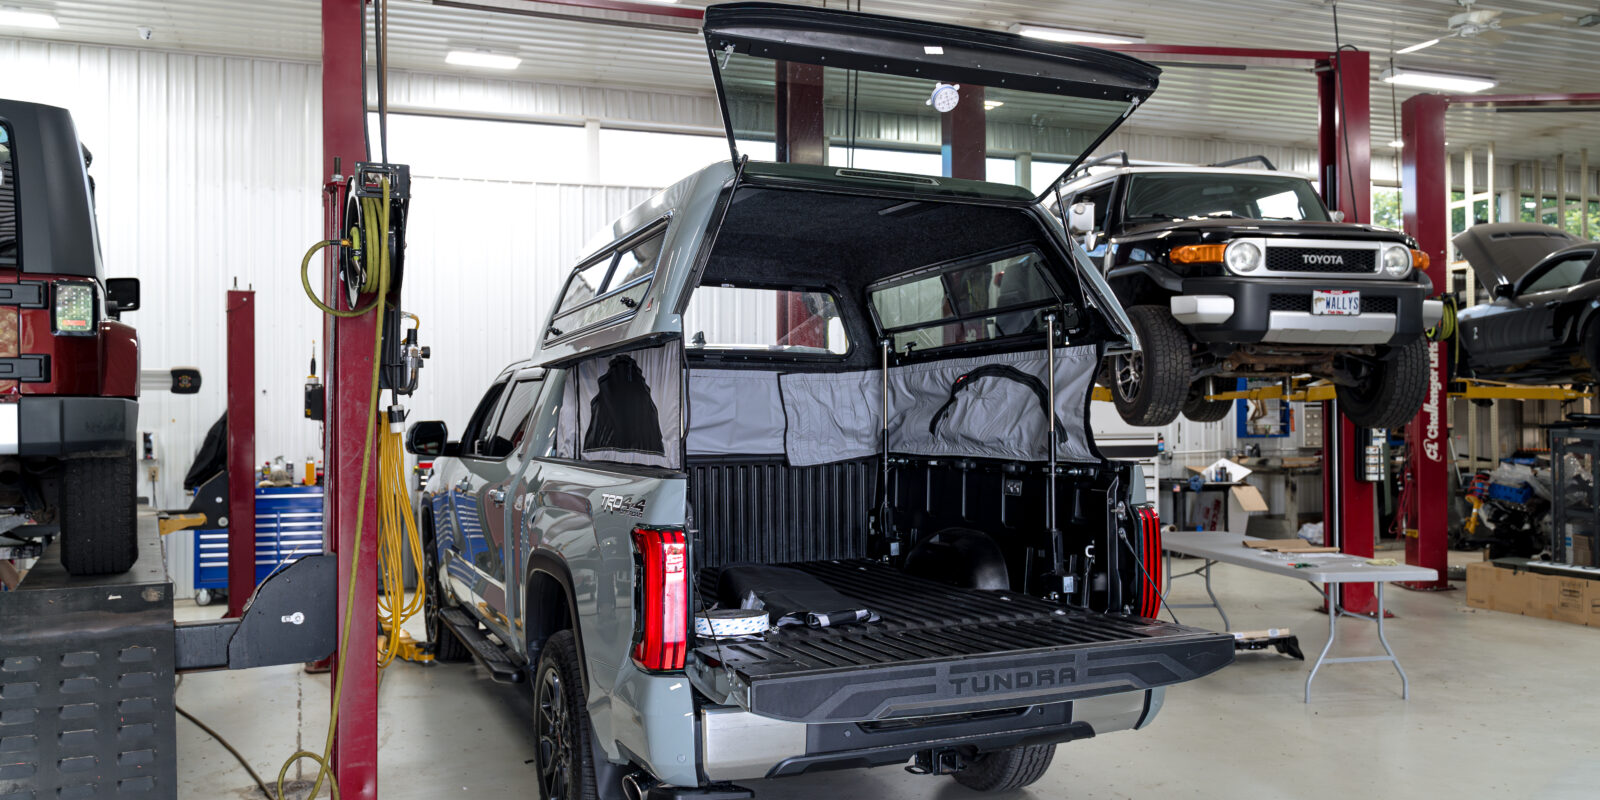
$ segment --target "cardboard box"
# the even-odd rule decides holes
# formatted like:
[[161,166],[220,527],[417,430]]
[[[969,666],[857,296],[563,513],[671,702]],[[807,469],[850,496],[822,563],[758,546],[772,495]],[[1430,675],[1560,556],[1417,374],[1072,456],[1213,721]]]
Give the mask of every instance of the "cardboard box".
[[1571,538],[1571,546],[1568,553],[1568,564],[1588,566],[1593,565],[1593,548],[1594,534],[1574,534]]
[[1586,624],[1590,622],[1591,612],[1591,603],[1590,594],[1595,582],[1587,579],[1554,577],[1555,597],[1552,619],[1575,624]]
[[1497,569],[1491,562],[1476,562],[1466,565],[1466,602],[1469,607],[1485,609],[1492,609],[1492,598]]

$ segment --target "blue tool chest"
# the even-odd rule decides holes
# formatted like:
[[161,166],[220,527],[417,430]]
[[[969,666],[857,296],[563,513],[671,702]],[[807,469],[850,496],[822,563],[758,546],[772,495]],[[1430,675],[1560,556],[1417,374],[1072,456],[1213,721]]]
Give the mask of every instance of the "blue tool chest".
[[[255,500],[256,584],[281,567],[303,556],[323,552],[323,486],[291,486],[287,487],[257,487]],[[196,529],[195,534],[194,589],[225,589],[227,585],[229,531],[225,529]]]

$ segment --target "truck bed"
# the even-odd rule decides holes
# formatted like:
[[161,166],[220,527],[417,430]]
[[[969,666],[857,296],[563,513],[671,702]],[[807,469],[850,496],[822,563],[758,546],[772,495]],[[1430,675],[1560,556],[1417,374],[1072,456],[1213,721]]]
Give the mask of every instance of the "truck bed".
[[1022,594],[958,588],[914,577],[878,562],[852,560],[785,564],[809,573],[881,616],[880,622],[825,629],[790,627],[771,632],[759,639],[703,643],[693,653],[704,665],[722,669],[735,687],[743,690],[748,710],[768,717],[804,722],[845,722],[993,710],[1164,686],[1201,677],[1233,661],[1232,636],[1152,620],[1072,610]]

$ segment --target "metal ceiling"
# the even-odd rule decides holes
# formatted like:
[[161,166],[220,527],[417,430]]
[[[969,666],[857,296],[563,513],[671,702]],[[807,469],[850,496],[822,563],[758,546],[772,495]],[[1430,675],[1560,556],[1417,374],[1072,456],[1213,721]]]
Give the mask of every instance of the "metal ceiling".
[[[467,5],[502,5],[533,13],[529,16],[415,0],[391,0],[391,65],[417,72],[471,74],[499,79],[662,89],[691,93],[711,93],[705,53],[693,19],[587,9],[533,0],[463,0]],[[862,0],[863,11],[1003,29],[1021,21],[1142,35],[1149,43],[1331,50],[1334,46],[1333,4],[1322,0],[1151,0],[1113,4],[1089,0]],[[13,0],[24,7],[55,12],[62,26],[56,31],[4,31],[0,33],[103,44],[312,61],[320,57],[319,2],[303,0]],[[1305,70],[1277,68],[1222,69],[1172,66],[1153,100],[1133,117],[1127,130],[1183,136],[1303,145],[1315,143],[1315,79]],[[1507,17],[1560,11],[1566,22],[1507,28],[1498,47],[1460,38],[1397,59],[1403,66],[1492,77],[1500,82],[1494,93],[1585,91],[1600,85],[1600,27],[1576,27],[1576,18],[1600,11],[1600,1],[1482,0],[1476,7],[1502,9]],[[1381,154],[1394,136],[1389,85],[1377,81],[1391,50],[1435,36],[1447,18],[1461,9],[1455,0],[1343,0],[1338,3],[1341,42],[1373,52],[1373,150]],[[1538,158],[1600,145],[1595,113],[1505,113],[1452,110],[1449,133],[1451,145],[1495,143],[1500,158]],[[524,59],[515,71],[486,73],[447,65],[443,58],[450,49],[479,49],[514,54]],[[141,41],[135,30],[142,25],[154,30],[150,41]],[[704,0],[682,0],[681,6],[706,4]]]

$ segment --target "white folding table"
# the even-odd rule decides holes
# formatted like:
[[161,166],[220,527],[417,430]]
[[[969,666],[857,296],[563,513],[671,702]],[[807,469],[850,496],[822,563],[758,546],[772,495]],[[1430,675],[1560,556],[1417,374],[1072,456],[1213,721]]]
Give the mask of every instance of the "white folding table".
[[[1438,576],[1434,569],[1405,565],[1388,566],[1369,564],[1365,558],[1340,554],[1311,554],[1271,553],[1245,546],[1244,542],[1256,538],[1228,532],[1175,532],[1164,533],[1162,546],[1167,553],[1168,594],[1173,576],[1171,554],[1175,553],[1203,559],[1206,565],[1175,577],[1203,574],[1211,604],[1169,604],[1169,608],[1216,608],[1227,631],[1229,623],[1210,585],[1210,569],[1216,563],[1228,563],[1276,575],[1304,580],[1316,587],[1318,583],[1330,585],[1330,590],[1317,589],[1328,602],[1329,640],[1314,663],[1305,685],[1305,700],[1309,703],[1312,682],[1323,664],[1362,662],[1391,662],[1402,679],[1402,698],[1408,698],[1409,686],[1407,677],[1385,636],[1384,615],[1384,588],[1386,583],[1398,581],[1435,581]],[[1386,654],[1381,656],[1327,657],[1337,638],[1337,619],[1344,616],[1375,621],[1379,640]],[[1345,583],[1374,583],[1378,611],[1374,617],[1344,611],[1340,606],[1337,587]],[[1294,567],[1298,563],[1311,563],[1311,567]]]

